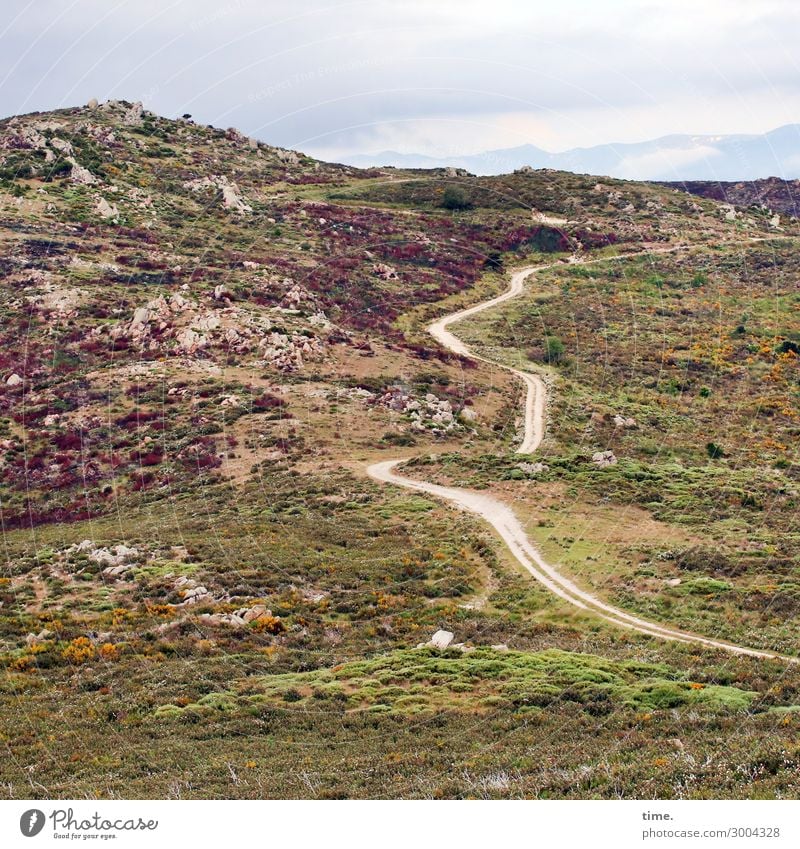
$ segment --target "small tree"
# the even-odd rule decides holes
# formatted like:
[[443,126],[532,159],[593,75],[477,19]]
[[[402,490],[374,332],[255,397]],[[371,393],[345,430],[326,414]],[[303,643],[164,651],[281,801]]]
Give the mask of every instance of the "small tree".
[[560,362],[563,358],[565,351],[565,347],[562,341],[557,336],[546,336],[544,344],[544,350],[545,358],[548,363],[554,364]]

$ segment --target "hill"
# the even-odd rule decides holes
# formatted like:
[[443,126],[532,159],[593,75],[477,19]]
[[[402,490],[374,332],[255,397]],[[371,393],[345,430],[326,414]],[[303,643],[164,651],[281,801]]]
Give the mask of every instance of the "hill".
[[774,177],[761,180],[730,182],[696,181],[664,183],[664,185],[671,186],[701,197],[712,199],[745,209],[751,207],[766,209],[793,218],[798,218],[798,198],[800,198],[800,180],[784,180]]
[[[769,652],[798,654],[797,517],[797,225],[758,207],[739,210],[668,187],[543,170],[494,177],[332,165],[222,129],[152,115],[136,103],[113,101],[0,121],[0,446],[0,491],[5,557],[0,586],[0,660],[5,670],[0,730],[8,748],[0,783],[14,797],[579,797],[796,795],[797,754],[793,739],[800,671],[785,660],[733,655],[707,645],[657,640],[576,608],[518,569],[508,550],[479,519],[428,496],[372,481],[365,468],[379,460],[408,459],[404,471],[433,482],[483,490],[513,507],[531,538],[566,577],[629,614]],[[509,268],[546,265],[520,296],[458,323],[458,332],[484,360],[446,351],[425,330],[428,322],[505,290]],[[521,386],[495,362],[538,372],[550,386],[546,437],[536,457],[519,457]],[[456,635],[444,650],[428,644],[440,628]]]

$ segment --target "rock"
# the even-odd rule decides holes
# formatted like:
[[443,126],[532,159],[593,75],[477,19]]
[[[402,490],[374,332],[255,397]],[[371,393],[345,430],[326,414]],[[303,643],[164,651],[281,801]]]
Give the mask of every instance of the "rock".
[[618,461],[613,452],[609,451],[604,451],[600,452],[597,452],[592,455],[592,462],[599,468],[604,468],[616,465]]
[[635,428],[637,424],[634,418],[626,417],[619,415],[614,415],[613,420],[615,427],[622,428]]
[[478,416],[477,412],[473,409],[469,407],[465,407],[459,412],[459,417],[464,421],[468,423],[472,423],[478,420]]
[[243,620],[246,624],[259,619],[259,618],[272,615],[270,610],[263,605],[256,605],[251,608],[246,610],[242,615]]
[[394,267],[384,263],[376,263],[372,268],[373,273],[385,280],[394,280],[398,279],[399,275]]
[[226,210],[241,213],[251,212],[252,208],[244,201],[239,192],[238,186],[223,175],[216,175],[208,177],[200,178],[185,182],[184,186],[192,191],[199,191],[210,188],[221,190],[223,206]]
[[23,384],[23,378],[17,374],[13,373],[5,381],[7,386],[14,387]]
[[150,320],[150,310],[146,307],[140,307],[135,310],[131,321],[130,328],[132,331],[146,327]]
[[51,147],[67,156],[72,156],[74,152],[72,144],[70,142],[55,137],[50,140]]
[[208,314],[198,318],[194,326],[199,330],[209,332],[217,329],[222,325],[219,316],[212,314]]
[[227,209],[237,212],[252,212],[252,207],[247,204],[239,195],[235,184],[227,184],[222,186],[223,202],[223,206]]
[[176,336],[177,348],[187,354],[193,354],[199,349],[205,347],[207,343],[207,338],[196,332],[191,328],[186,328]]
[[666,582],[667,585],[673,587],[678,586],[682,583],[682,579],[680,578],[674,578],[672,579],[668,579]]
[[545,464],[541,462],[531,463],[524,462],[517,464],[517,468],[529,475],[536,475],[548,471],[549,467]]
[[288,165],[298,165],[300,161],[296,152],[279,148],[275,148],[275,154],[280,161]]
[[431,639],[427,645],[442,650],[448,648],[454,639],[454,633],[440,629],[434,633]]
[[509,650],[509,648],[507,644],[495,644],[490,647],[494,650],[505,652]]
[[224,625],[239,628],[243,627],[245,623],[242,618],[234,614],[214,613],[216,614],[201,614],[198,618],[203,624],[215,626]]
[[102,571],[112,576],[116,576],[129,569],[139,556],[139,551],[121,544],[106,548],[97,548],[92,544],[92,548],[82,549],[75,549],[89,551],[89,559],[107,567]]
[[252,150],[258,150],[259,144],[257,139],[249,137],[247,141],[248,143],[248,147]]
[[105,198],[100,197],[96,205],[95,209],[101,218],[108,220],[109,219],[118,220],[119,216],[118,208],[114,205],[109,203]]
[[130,126],[140,126],[143,122],[143,116],[144,112],[142,102],[136,102],[123,114],[123,123]]
[[70,175],[70,181],[77,185],[91,185],[97,182],[97,180],[91,172],[73,160]]
[[30,633],[27,635],[25,640],[26,646],[30,647],[39,643],[46,641],[54,636],[53,632],[45,628],[37,634]]
[[97,108],[99,104],[98,105],[98,101],[96,98],[92,98],[88,101],[87,106],[87,108],[93,110]]

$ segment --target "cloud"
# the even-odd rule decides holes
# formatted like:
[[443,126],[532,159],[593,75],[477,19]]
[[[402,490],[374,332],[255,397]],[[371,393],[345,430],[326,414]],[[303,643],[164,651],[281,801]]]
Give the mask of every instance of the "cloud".
[[680,175],[686,172],[686,166],[709,163],[709,169],[713,174],[713,160],[720,156],[720,151],[711,145],[700,145],[686,148],[665,147],[646,154],[624,157],[620,160],[616,173],[623,178],[636,180],[659,179],[680,179]]
[[375,0],[371,2],[215,0],[4,0],[5,24],[0,24],[0,111],[9,114],[83,102],[94,96],[142,99],[150,109],[173,116],[189,110],[199,121],[235,126],[276,144],[333,152],[418,147],[424,153],[510,146],[528,142],[556,150],[581,144],[642,139],[645,133],[761,131],[799,118],[787,113],[800,81],[794,46],[800,39],[800,19],[791,3],[777,0],[606,0],[601,4],[564,0],[560,4],[509,0]]

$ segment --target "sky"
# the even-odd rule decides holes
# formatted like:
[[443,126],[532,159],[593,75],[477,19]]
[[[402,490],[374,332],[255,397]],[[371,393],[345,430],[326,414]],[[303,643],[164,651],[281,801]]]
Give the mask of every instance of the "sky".
[[171,117],[189,112],[197,122],[236,127],[268,143],[299,149],[327,159],[383,150],[452,156],[530,143],[551,151],[603,143],[640,141],[674,133],[708,134],[759,133],[800,120],[800,5],[794,0],[461,0],[371,0],[365,3],[315,0],[2,0],[0,19],[0,112],[3,116],[85,103],[91,98],[141,100],[147,109]]

